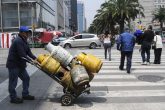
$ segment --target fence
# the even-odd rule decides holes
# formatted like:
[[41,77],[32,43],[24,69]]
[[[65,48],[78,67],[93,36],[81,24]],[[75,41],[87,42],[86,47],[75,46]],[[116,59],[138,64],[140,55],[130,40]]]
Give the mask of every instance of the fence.
[[16,36],[16,33],[0,33],[0,48],[10,48],[10,45],[11,47],[12,42]]

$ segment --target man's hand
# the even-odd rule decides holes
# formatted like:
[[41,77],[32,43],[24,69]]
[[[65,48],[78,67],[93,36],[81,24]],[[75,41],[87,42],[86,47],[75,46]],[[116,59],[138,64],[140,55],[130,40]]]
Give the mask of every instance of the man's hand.
[[37,60],[37,59],[33,60],[32,59],[33,65],[38,65],[39,63]]

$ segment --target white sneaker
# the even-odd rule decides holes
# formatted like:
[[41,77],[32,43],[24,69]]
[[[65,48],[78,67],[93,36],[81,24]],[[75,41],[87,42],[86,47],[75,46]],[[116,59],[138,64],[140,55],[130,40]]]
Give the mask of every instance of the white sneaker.
[[142,65],[147,65],[147,62],[142,62]]
[[148,65],[150,65],[150,62],[145,63]]

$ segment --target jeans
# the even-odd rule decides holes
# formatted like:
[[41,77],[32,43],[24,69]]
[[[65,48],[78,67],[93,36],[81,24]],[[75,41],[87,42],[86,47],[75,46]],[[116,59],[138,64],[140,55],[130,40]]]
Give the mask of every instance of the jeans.
[[[146,62],[150,62],[150,48],[142,48],[141,52],[142,60],[143,62],[148,61]],[[146,61],[145,52],[147,55],[147,59]]]
[[127,71],[130,71],[132,63],[132,56],[133,52],[131,51],[121,51],[121,55],[120,64],[119,68],[122,69],[123,69],[124,65],[125,57],[127,57],[127,68],[126,66]]
[[13,99],[17,97],[17,96],[16,89],[15,91],[17,84],[18,80],[18,76],[22,81],[23,83],[23,87],[22,96],[26,96],[29,95],[29,90],[28,92],[30,78],[25,68],[8,68],[9,74],[9,84],[8,88],[11,100],[12,99]]
[[109,60],[111,60],[111,43],[104,43],[104,51],[105,59],[107,59],[107,52],[108,50]]

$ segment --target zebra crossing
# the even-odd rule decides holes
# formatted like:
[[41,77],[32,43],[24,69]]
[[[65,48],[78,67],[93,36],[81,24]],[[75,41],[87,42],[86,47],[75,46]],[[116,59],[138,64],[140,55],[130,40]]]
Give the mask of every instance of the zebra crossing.
[[[31,92],[36,94],[36,102],[25,102],[25,105],[21,105],[26,108],[28,103],[34,110],[44,110],[48,109],[53,110],[65,110],[63,109],[70,110],[165,110],[165,51],[162,52],[162,57],[161,64],[159,65],[152,64],[154,56],[151,50],[151,65],[141,65],[141,57],[137,48],[133,54],[131,74],[127,74],[125,69],[124,71],[119,70],[120,58],[120,52],[112,48],[112,61],[108,61],[108,59],[104,59],[104,49],[84,49],[82,50],[74,49],[70,51],[76,52],[74,54],[78,54],[81,52],[90,53],[100,58],[103,62],[103,66],[99,72],[90,83],[91,87],[91,94],[83,94],[74,101],[74,105],[66,107],[61,106],[60,99],[63,94],[63,88],[61,85],[54,81],[43,73],[39,74],[39,71],[34,73],[33,72],[38,70],[36,68],[32,69],[32,67],[29,68],[31,75],[30,75],[33,82],[31,86],[33,88]],[[13,105],[9,105],[8,99],[6,97],[8,96],[7,89],[7,85],[8,79],[2,83],[4,84],[0,84],[0,102],[4,102],[1,104],[6,106],[3,108],[12,108]],[[42,83],[45,84],[44,80],[50,80],[53,82],[47,87],[41,87]],[[17,108],[13,110],[23,110],[19,106],[13,106]],[[18,81],[18,86],[20,86],[22,82]],[[8,101],[5,101],[5,97],[6,99]],[[44,79],[44,77],[48,79]]]
[[[153,51],[151,51],[151,64],[149,65],[141,65],[141,56],[137,48],[133,54],[131,74],[127,74],[126,71],[123,71],[119,70],[120,58],[120,54],[118,50],[112,49],[112,61],[108,61],[108,59],[104,59],[104,51],[105,50],[102,49],[98,50],[83,50],[84,52],[93,54],[99,58],[103,61],[103,65],[101,70],[99,72],[90,83],[91,87],[91,94],[87,95],[82,95],[84,102],[86,101],[94,104],[90,107],[90,109],[99,110],[104,109],[101,107],[105,106],[104,110],[143,110],[165,110],[165,79],[164,81],[165,75],[165,53],[163,50],[162,56],[162,60],[160,65],[156,65],[152,63],[154,59]],[[86,106],[89,104],[85,103],[80,106]],[[81,103],[82,100],[77,103]]]

